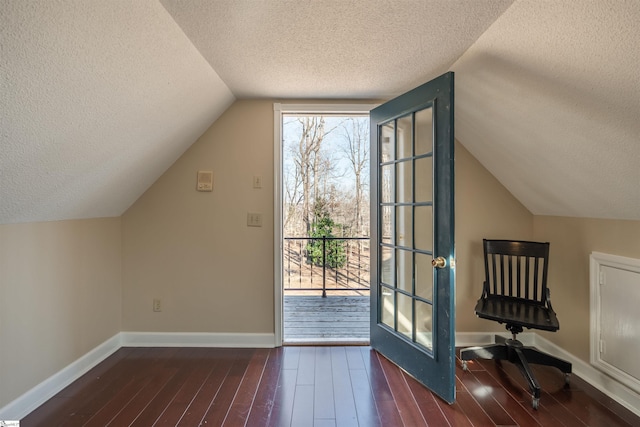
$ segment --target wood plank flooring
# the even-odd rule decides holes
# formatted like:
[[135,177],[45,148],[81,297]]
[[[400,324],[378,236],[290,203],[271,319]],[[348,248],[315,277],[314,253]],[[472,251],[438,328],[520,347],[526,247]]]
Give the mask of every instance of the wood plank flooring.
[[459,360],[456,375],[457,401],[449,406],[369,347],[346,346],[294,347],[267,349],[174,348],[122,348],[23,419],[20,426],[230,426],[411,426],[639,426],[640,419],[574,375],[570,385],[565,387],[563,374],[551,368],[535,367],[543,392],[538,411],[532,409],[530,396],[517,368],[510,364],[490,361],[469,362],[469,372],[461,371]]
[[324,298],[320,296],[306,296],[284,295],[284,342],[288,344],[311,343],[345,343],[368,344],[369,340],[370,306],[370,296],[334,296],[330,295]]

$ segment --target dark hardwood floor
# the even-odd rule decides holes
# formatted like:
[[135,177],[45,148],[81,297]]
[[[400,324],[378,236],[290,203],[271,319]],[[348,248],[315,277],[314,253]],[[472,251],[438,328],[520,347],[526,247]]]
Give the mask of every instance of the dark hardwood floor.
[[507,363],[502,364],[491,361],[469,362],[469,372],[462,371],[459,360],[456,374],[457,400],[453,405],[446,404],[394,365],[367,347],[346,346],[338,347],[285,347],[273,349],[157,348],[122,348],[22,420],[20,426],[200,426],[412,426],[639,426],[640,419],[574,375],[570,385],[565,387],[563,374],[551,368],[535,367],[536,373],[544,391],[537,411],[532,409],[530,396],[517,368]]

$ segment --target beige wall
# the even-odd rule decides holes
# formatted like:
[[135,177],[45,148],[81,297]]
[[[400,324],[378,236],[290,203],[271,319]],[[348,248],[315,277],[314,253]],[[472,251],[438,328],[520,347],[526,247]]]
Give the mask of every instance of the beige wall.
[[585,361],[589,361],[590,303],[589,255],[594,251],[634,258],[640,258],[640,221],[611,220],[541,216],[534,216],[534,239],[550,242],[549,285],[551,289],[551,300],[560,322],[560,330],[556,333],[541,333],[547,338],[566,350]]
[[[187,332],[273,332],[273,101],[237,101],[123,216],[124,277],[123,328],[128,331]],[[482,281],[482,237],[531,239],[533,228],[532,215],[470,155],[462,145],[456,144],[456,162],[457,319],[458,329],[462,331],[501,330],[501,326],[476,319],[472,309],[480,293]],[[204,193],[195,192],[195,177],[198,169],[214,170],[214,192]],[[262,212],[264,227],[247,228],[246,212]],[[263,190],[252,189],[252,175],[263,175]],[[163,312],[152,312],[153,298],[162,298]]]
[[519,202],[460,144],[456,143],[455,163],[456,257],[456,332],[505,331],[504,326],[497,323],[477,318],[474,313],[475,304],[481,294],[484,275],[482,239],[513,239],[530,240],[533,233],[533,215]]
[[121,238],[119,218],[0,225],[0,408],[76,360],[120,331],[121,326]]
[[[123,268],[124,274],[123,331],[265,333],[274,332],[273,203],[273,101],[237,101],[203,135],[123,216]],[[196,174],[198,170],[214,170],[214,192],[196,192]],[[263,227],[246,227],[247,212],[263,213]],[[159,314],[152,311],[152,298],[161,298],[163,307]],[[254,190],[252,180],[254,175],[263,176],[263,188]]]

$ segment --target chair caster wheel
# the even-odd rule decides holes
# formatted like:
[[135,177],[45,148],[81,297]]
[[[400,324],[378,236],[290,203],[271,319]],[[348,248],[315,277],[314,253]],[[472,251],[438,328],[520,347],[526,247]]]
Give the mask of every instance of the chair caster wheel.
[[462,362],[462,367],[463,371],[468,371],[468,364],[466,360],[465,360],[463,361]]
[[539,407],[539,398],[533,398],[532,402],[532,406],[534,410],[537,410]]

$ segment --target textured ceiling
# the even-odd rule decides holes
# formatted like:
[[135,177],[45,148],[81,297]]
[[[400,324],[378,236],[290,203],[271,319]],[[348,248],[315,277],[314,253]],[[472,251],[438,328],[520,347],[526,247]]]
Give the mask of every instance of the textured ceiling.
[[194,1],[160,0],[194,44],[237,97],[312,98],[385,98],[397,95],[447,71],[453,62],[458,59],[514,0],[334,0],[312,1],[286,0],[269,1],[257,0],[198,0]]
[[19,0],[0,3],[0,224],[121,215],[206,129],[237,97],[304,98],[391,98],[452,68],[456,73],[456,137],[534,214],[611,218],[640,219],[640,121],[638,115],[640,104],[640,1],[631,0],[516,0],[441,0],[335,0],[313,1],[283,0],[108,0]]
[[233,95],[157,0],[59,1],[21,0],[0,2],[0,223],[25,222],[120,215],[187,149],[234,100]]
[[456,74],[456,137],[534,214],[601,218],[640,219],[640,27],[640,2],[636,0],[560,1],[528,1],[515,2],[452,67]]

